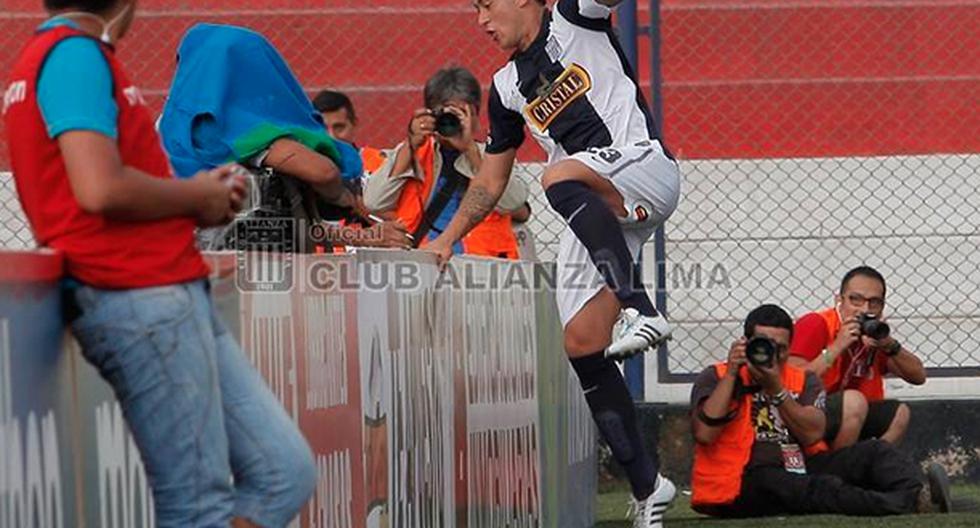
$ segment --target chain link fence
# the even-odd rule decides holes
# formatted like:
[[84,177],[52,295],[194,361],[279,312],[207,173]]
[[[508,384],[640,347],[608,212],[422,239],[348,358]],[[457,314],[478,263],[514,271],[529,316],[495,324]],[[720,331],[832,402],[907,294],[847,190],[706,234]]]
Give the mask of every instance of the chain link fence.
[[[185,32],[195,23],[217,23],[241,25],[262,33],[277,47],[311,96],[323,89],[341,90],[352,98],[359,120],[356,143],[386,149],[402,141],[413,110],[422,106],[422,89],[425,81],[438,69],[449,65],[464,65],[488,86],[493,73],[507,58],[477,26],[471,3],[463,0],[328,0],[316,2],[309,0],[142,0],[139,5],[139,14],[128,36],[119,44],[119,56],[155,114],[161,111],[174,71],[177,45]],[[0,0],[0,45],[9,50],[19,49],[37,26],[45,20],[41,0]],[[8,174],[9,160],[4,143],[0,148],[0,177],[5,207],[0,223],[0,244],[4,247],[31,247],[34,242],[21,223]],[[561,225],[542,199],[531,199],[537,216],[531,226],[536,235],[539,258],[553,259]],[[518,167],[515,174],[525,180],[535,194],[541,194],[537,176],[540,167],[532,162],[541,158],[541,151],[529,141],[519,156],[530,165]],[[5,80],[16,54],[12,52],[0,55],[0,68]],[[486,112],[481,115],[486,129]]]
[[887,315],[898,338],[932,367],[944,367],[947,374],[980,373],[980,139],[980,32],[980,2],[775,1],[757,2],[709,2],[665,0],[662,7],[662,63],[666,138],[680,155],[685,178],[681,204],[666,228],[667,309],[678,328],[665,363],[670,374],[689,375],[724,357],[749,310],[762,303],[775,301],[796,317],[832,306],[841,278],[849,269],[866,263],[882,271],[888,283]]
[[19,204],[13,179],[9,172],[0,172],[0,249],[26,250],[37,246]]
[[[723,356],[744,315],[759,302],[778,302],[796,316],[832,305],[834,290],[847,269],[865,263],[879,268],[889,281],[888,311],[897,335],[931,367],[980,368],[980,115],[980,0],[934,1],[798,0],[664,0],[660,6],[665,138],[680,161],[685,183],[680,207],[666,226],[665,274],[667,309],[678,330],[665,360],[668,374],[690,375]],[[422,83],[437,69],[450,64],[464,65],[486,83],[506,58],[478,29],[470,2],[459,0],[206,0],[142,0],[138,19],[118,52],[155,112],[160,110],[174,70],[175,51],[182,34],[195,22],[239,24],[263,33],[276,45],[311,94],[326,87],[349,93],[359,113],[358,144],[391,147],[402,139],[412,109],[421,106]],[[531,223],[540,260],[554,259],[563,222],[550,211],[539,185],[541,152],[530,143],[522,149],[516,174],[530,184],[534,214]],[[0,45],[16,50],[44,18],[38,0],[0,0]],[[8,176],[0,176],[0,246],[12,248],[32,247]],[[641,85],[650,88],[649,41],[640,39]],[[644,258],[651,284],[658,267],[651,247]],[[14,53],[0,55],[0,71],[8,72]],[[0,149],[0,173],[10,168],[4,145]],[[640,0],[640,22],[650,19],[645,0]]]

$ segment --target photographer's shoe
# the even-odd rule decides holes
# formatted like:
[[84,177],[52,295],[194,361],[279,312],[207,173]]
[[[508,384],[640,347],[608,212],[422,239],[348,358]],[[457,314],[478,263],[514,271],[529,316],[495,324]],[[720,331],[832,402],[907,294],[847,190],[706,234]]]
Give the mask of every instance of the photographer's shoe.
[[668,340],[672,339],[672,329],[668,321],[660,314],[653,316],[642,316],[633,308],[626,308],[621,312],[620,317],[613,329],[613,341],[605,351],[605,357],[618,360],[625,359],[650,348],[655,347]]
[[663,524],[663,516],[676,495],[676,487],[670,480],[659,474],[655,491],[648,497],[641,501],[631,499],[628,517],[632,517],[633,528],[661,528]]
[[950,513],[952,510],[952,501],[948,476],[946,472],[942,466],[934,462],[927,467],[926,472],[930,497],[930,501],[939,512],[944,513]]

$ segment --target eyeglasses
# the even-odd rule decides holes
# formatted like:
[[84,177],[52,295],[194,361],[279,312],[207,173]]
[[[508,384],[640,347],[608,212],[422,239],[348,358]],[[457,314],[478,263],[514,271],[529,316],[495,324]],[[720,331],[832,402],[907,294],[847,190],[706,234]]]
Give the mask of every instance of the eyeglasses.
[[869,298],[857,293],[851,293],[846,296],[848,303],[853,306],[864,306],[866,303],[870,309],[880,309],[884,307],[884,298],[880,297],[875,297]]

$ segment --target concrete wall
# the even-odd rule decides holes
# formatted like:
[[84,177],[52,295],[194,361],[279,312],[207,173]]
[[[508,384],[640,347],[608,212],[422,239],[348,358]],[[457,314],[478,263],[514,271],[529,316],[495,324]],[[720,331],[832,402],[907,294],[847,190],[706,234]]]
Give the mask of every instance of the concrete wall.
[[[980,484],[980,411],[974,401],[937,400],[912,402],[910,406],[912,413],[911,426],[899,450],[920,465],[935,461],[944,467],[954,482]],[[650,449],[658,448],[663,471],[679,485],[689,489],[694,446],[690,425],[690,416],[687,406],[643,404],[638,411]],[[610,465],[609,470],[614,475],[620,475],[621,470]]]
[[[550,292],[516,288],[495,291],[459,288],[464,282],[437,284],[438,273],[429,255],[374,251],[345,256],[297,257],[289,263],[294,284],[290,292],[241,292],[257,284],[243,282],[235,267],[251,265],[230,255],[214,258],[213,297],[254,364],[303,431],[315,453],[320,477],[316,494],[304,510],[298,527],[456,526],[592,526],[595,485],[595,440],[591,420],[561,351],[556,312]],[[10,253],[0,255],[0,312],[0,527],[152,527],[152,504],[140,459],[110,391],[80,356],[62,330],[56,282],[61,265],[54,255],[15,259]],[[532,265],[460,259],[455,266],[460,282],[499,272],[533,273]]]

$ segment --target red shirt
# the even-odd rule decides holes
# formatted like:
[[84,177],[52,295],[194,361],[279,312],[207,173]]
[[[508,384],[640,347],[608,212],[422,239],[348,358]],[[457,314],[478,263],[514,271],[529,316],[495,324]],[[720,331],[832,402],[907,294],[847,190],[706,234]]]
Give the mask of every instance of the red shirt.
[[[58,43],[68,38],[91,38],[77,30],[62,26],[36,33],[15,62],[5,103],[4,116],[14,176],[21,204],[39,245],[63,251],[68,274],[86,284],[105,289],[129,289],[174,284],[207,277],[209,271],[196,247],[193,234],[195,224],[191,218],[176,218],[147,222],[124,222],[85,212],[78,203],[72,191],[57,139],[49,137],[36,97],[36,83],[46,57]],[[113,95],[118,108],[118,147],[123,164],[159,178],[172,178],[169,163],[163,151],[149,111],[137,88],[132,85],[110,47],[100,43],[113,77]]]
[[[849,389],[860,390],[870,402],[884,399],[884,384],[882,376],[888,371],[886,355],[880,351],[874,352],[859,341],[838,356],[822,378],[828,394]],[[836,309],[832,308],[821,312],[816,312],[805,315],[795,323],[792,341],[790,347],[791,355],[811,361],[821,356],[823,350],[833,343],[841,326],[840,317]]]

